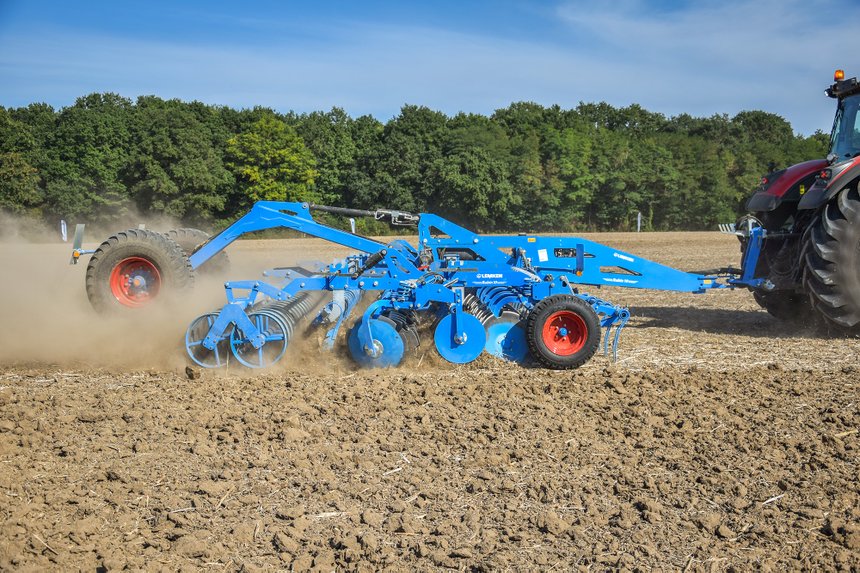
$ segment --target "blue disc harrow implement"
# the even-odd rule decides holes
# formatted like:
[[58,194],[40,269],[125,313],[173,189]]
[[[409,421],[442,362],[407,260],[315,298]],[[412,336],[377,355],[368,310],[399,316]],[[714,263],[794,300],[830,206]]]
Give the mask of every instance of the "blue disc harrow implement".
[[[459,364],[471,362],[484,352],[515,362],[531,361],[550,368],[576,368],[593,356],[603,340],[604,352],[616,354],[620,333],[629,318],[629,311],[579,289],[583,285],[606,285],[699,292],[732,285],[719,283],[717,276],[682,272],[581,238],[525,235],[481,236],[438,216],[390,210],[367,211],[289,202],[257,202],[250,212],[198,248],[188,259],[192,268],[200,267],[245,233],[277,227],[287,228],[355,249],[356,253],[327,265],[270,269],[263,274],[270,280],[232,281],[225,283],[227,304],[218,311],[204,314],[191,322],[184,338],[188,355],[200,367],[219,368],[234,360],[249,368],[267,368],[282,359],[292,339],[300,333],[323,330],[322,347],[331,350],[342,327],[347,324],[346,345],[354,361],[366,367],[393,367],[421,346],[421,334],[429,331],[436,350],[447,361]],[[397,225],[417,225],[418,245],[401,240],[384,243],[317,222],[312,214],[315,210],[343,216],[368,216]],[[352,317],[362,298],[364,310],[358,317]]]

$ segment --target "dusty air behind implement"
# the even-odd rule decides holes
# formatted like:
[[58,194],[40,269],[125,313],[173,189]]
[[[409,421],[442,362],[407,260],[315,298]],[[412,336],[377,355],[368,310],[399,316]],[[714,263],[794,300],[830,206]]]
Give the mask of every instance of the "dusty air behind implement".
[[[196,271],[226,266],[225,248],[246,233],[283,227],[354,249],[355,253],[331,264],[271,269],[263,274],[269,279],[225,282],[227,302],[222,308],[195,318],[187,328],[184,342],[189,359],[200,366],[216,368],[237,362],[251,368],[267,368],[282,359],[291,340],[311,327],[323,330],[322,347],[331,350],[344,324],[347,346],[354,361],[368,367],[394,367],[421,344],[420,333],[428,330],[438,353],[451,363],[470,363],[483,352],[516,362],[529,361],[555,369],[577,368],[593,356],[603,339],[604,352],[616,352],[621,330],[629,319],[629,311],[581,290],[585,286],[608,286],[704,293],[712,289],[748,287],[762,306],[779,318],[804,321],[813,316],[845,331],[860,325],[860,136],[860,85],[839,76],[826,93],[839,101],[829,158],[811,161],[768,174],[749,202],[750,215],[721,229],[740,237],[743,266],[687,273],[582,238],[527,235],[483,236],[438,216],[383,209],[368,211],[290,202],[263,202],[211,239],[188,230],[163,235],[136,228],[111,236],[94,251],[82,250],[83,226],[77,226],[72,262],[91,253],[86,275],[87,292],[95,309],[105,312],[137,312],[168,292],[191,286]],[[400,239],[385,243],[323,224],[313,219],[313,211],[348,217],[371,217],[397,225],[417,225],[417,244]],[[361,302],[366,306],[358,318],[352,315]]]

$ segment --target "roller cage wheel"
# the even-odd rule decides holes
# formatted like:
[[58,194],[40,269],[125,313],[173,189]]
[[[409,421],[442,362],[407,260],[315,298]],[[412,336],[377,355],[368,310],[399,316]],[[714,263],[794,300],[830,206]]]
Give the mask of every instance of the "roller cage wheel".
[[599,318],[591,306],[580,298],[572,295],[553,295],[539,302],[529,314],[526,323],[526,335],[529,349],[533,357],[543,366],[554,369],[571,369],[579,367],[593,356],[599,346],[601,335]]
[[[189,257],[210,238],[209,233],[195,228],[180,228],[167,231],[163,234],[179,245],[183,252]],[[222,250],[198,268],[197,271],[205,275],[223,274],[230,270],[230,261],[226,251]]]
[[175,293],[193,286],[194,274],[187,257],[176,243],[161,234],[141,229],[131,229],[113,235],[103,242],[92,256],[87,267],[86,276],[86,289],[89,300],[95,310],[102,313],[113,313],[122,312],[149,305],[169,293]]
[[842,191],[823,207],[805,235],[804,286],[814,310],[839,331],[854,335],[860,328],[860,194],[857,181]]

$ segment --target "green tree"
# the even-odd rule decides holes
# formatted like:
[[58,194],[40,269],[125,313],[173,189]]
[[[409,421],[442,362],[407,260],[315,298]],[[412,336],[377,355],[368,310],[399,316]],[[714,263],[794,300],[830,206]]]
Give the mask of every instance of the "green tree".
[[0,153],[0,207],[14,213],[36,216],[40,215],[39,209],[43,203],[43,194],[39,186],[40,180],[37,170],[29,164],[22,154],[14,152]]
[[484,231],[501,229],[504,222],[504,218],[510,208],[518,199],[509,183],[507,170],[504,164],[491,158],[486,151],[476,148],[472,148],[438,159],[431,168],[431,183],[434,193],[428,206],[428,210],[447,217],[456,222],[474,229]]
[[352,138],[351,119],[342,108],[334,108],[327,113],[317,112],[298,118],[297,131],[317,160],[318,175],[315,182],[318,192],[326,203],[339,203],[339,199],[347,193],[346,182],[349,174],[355,165],[357,148]]
[[63,109],[59,114],[54,132],[46,141],[45,157],[40,170],[46,182],[46,212],[55,217],[84,216],[90,221],[111,221],[126,214],[131,203],[127,188],[122,180],[122,173],[127,166],[131,140],[129,126],[131,101],[116,94],[89,94],[78,99],[73,106]]
[[382,173],[380,165],[383,154],[383,145],[384,125],[371,116],[365,115],[353,120],[350,125],[350,138],[355,148],[354,162],[343,175],[343,187],[341,195],[336,199],[337,205],[362,209],[373,209],[386,206],[386,189],[397,184],[395,182],[388,185],[379,180],[386,177],[390,179],[390,175]]
[[315,159],[293,128],[272,115],[265,115],[251,126],[249,130],[229,139],[227,143],[228,168],[232,169],[242,191],[240,206],[246,208],[255,201],[300,201],[317,202],[320,197],[313,185],[317,175]]
[[425,211],[433,191],[429,181],[431,167],[443,154],[442,146],[446,132],[447,117],[443,114],[424,107],[405,105],[398,116],[386,124],[382,136],[382,145],[376,165],[377,170],[376,177],[378,199],[383,206],[414,212]]
[[540,151],[540,141],[536,133],[525,136],[517,136],[512,138],[511,180],[514,191],[520,199],[507,218],[510,227],[526,231],[559,230],[562,226],[558,216],[560,198],[556,189],[544,185],[545,173]]
[[589,205],[593,199],[596,189],[596,177],[591,168],[593,148],[593,136],[584,124],[574,128],[566,128],[561,131],[553,130],[548,134],[544,145],[548,156],[547,160],[548,170],[553,169],[555,183],[552,187],[557,187],[557,193],[560,197],[559,215],[560,221],[568,228],[574,228],[584,223]]
[[125,172],[125,182],[138,208],[144,212],[157,212],[193,221],[210,221],[223,211],[228,196],[235,185],[234,177],[223,163],[223,153],[216,144],[226,136],[226,131],[220,128],[215,109],[198,103],[186,104],[177,100],[165,101],[153,96],[138,98],[133,114],[132,133],[134,144],[128,167]]
[[648,229],[704,229],[742,213],[746,199],[766,171],[826,155],[828,136],[820,131],[808,137],[795,135],[786,119],[761,110],[699,118],[683,114],[668,119],[634,104],[620,109],[606,103],[580,103],[574,110],[520,101],[487,116],[462,113],[450,118],[429,108],[410,105],[384,124],[368,115],[353,119],[337,107],[328,112],[279,114],[263,106],[244,110],[147,96],[134,102],[109,92],[81,97],[71,106],[56,111],[44,103],[0,110],[0,202],[3,208],[53,219],[59,216],[116,224],[130,208],[213,224],[234,219],[256,199],[311,200],[358,208],[391,207],[414,211],[436,211],[485,230],[632,229],[637,210],[642,212]]

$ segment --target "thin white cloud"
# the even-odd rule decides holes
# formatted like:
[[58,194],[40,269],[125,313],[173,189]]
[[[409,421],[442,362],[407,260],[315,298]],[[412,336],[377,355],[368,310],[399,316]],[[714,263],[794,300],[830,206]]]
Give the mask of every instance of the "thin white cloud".
[[[686,109],[700,113],[709,108],[715,112],[756,108],[781,114],[806,133],[819,129],[828,130],[833,105],[821,96],[835,68],[848,64],[844,57],[852,52],[860,5],[823,0],[740,0],[691,2],[681,9],[656,11],[642,0],[625,0],[609,10],[584,1],[570,1],[560,6],[557,12],[559,18],[568,23],[572,32],[587,34],[610,62],[623,60],[640,68],[636,78],[664,88],[669,109],[684,110],[684,97],[690,102]],[[657,106],[658,90],[648,87],[640,92],[642,102],[647,108]]]
[[144,93],[242,107],[262,105],[282,110],[311,111],[341,106],[354,115],[370,113],[383,120],[397,114],[403,103],[421,104],[451,114],[461,111],[489,113],[512,102],[526,100],[572,108],[580,101],[604,101],[620,106],[635,103],[666,114],[710,115],[758,108],[780,114],[805,133],[828,128],[833,106],[821,93],[836,65],[832,54],[849,54],[851,11],[840,21],[827,16],[819,24],[814,17],[835,8],[833,2],[753,2],[705,3],[655,16],[642,2],[627,0],[608,9],[583,2],[569,2],[559,7],[555,16],[570,28],[570,41],[541,39],[526,41],[423,27],[338,22],[328,28],[267,41],[266,46],[204,45],[180,41],[145,41],[56,30],[41,33],[0,36],[0,105],[18,105],[45,100],[55,105],[68,105],[78,96],[95,91],[115,91],[131,97]]

